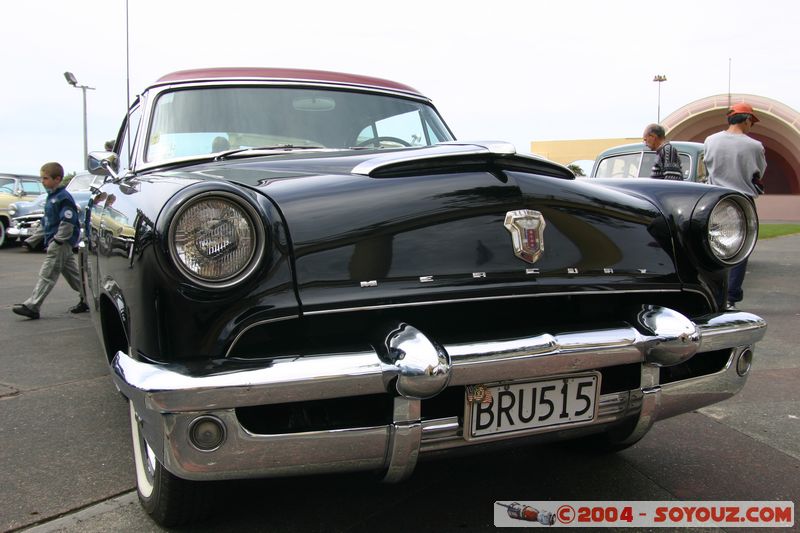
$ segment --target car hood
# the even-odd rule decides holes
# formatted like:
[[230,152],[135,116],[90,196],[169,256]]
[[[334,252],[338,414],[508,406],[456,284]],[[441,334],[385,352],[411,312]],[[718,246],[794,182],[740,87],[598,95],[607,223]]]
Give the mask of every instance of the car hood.
[[[208,166],[196,174],[229,180],[259,189],[276,205],[283,217],[291,243],[300,302],[306,311],[369,305],[386,305],[453,298],[520,295],[558,291],[655,290],[676,283],[671,240],[660,211],[645,199],[576,179],[564,167],[536,158],[491,149],[471,150],[463,145],[442,148],[349,154],[296,154]],[[532,263],[517,256],[506,221],[512,212],[537,212],[544,222],[540,257]]]

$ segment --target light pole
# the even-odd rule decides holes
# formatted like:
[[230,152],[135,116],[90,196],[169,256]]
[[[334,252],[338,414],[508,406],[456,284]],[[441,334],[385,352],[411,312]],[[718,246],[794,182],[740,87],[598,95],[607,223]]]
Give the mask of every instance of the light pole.
[[88,154],[87,129],[87,105],[86,90],[95,90],[95,88],[84,85],[79,85],[76,78],[72,72],[64,72],[64,76],[69,85],[82,90],[83,102],[83,151],[82,155],[83,167],[86,170]]
[[658,104],[657,123],[660,123],[660,99],[661,91],[660,87],[662,82],[667,81],[667,77],[664,75],[657,75],[653,77],[653,82],[658,82]]

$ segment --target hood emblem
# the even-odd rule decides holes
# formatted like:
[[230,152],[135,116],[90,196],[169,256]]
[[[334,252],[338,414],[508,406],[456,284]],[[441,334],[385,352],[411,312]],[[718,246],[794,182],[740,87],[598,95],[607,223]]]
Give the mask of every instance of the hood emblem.
[[514,254],[521,259],[531,264],[536,262],[540,257],[544,250],[543,232],[546,224],[543,215],[537,211],[524,209],[526,210],[520,210],[510,211],[506,213],[504,225],[511,234],[514,251]]

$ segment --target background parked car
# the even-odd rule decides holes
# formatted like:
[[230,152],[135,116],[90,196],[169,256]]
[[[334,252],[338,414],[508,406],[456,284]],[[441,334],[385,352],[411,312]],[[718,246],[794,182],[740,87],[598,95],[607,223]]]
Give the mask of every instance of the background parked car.
[[[648,149],[644,143],[635,143],[610,148],[601,153],[596,159],[591,172],[591,178],[625,178],[650,177],[652,168],[656,159],[656,152]],[[685,181],[707,183],[707,176],[704,161],[703,143],[680,141],[669,141],[678,150]]]
[[[43,215],[45,202],[47,197],[47,193],[43,193],[31,202],[15,202],[9,205],[8,212],[11,219],[7,232],[7,238],[12,239],[18,239],[24,241],[35,234],[41,222]],[[33,250],[42,249],[43,242],[34,243],[28,243],[28,249]]]
[[34,201],[38,195],[46,192],[41,183],[41,178],[37,176],[10,174],[0,174],[0,247],[4,246],[7,241],[16,240],[6,235],[6,230],[9,228],[11,219],[9,212],[9,208],[11,204],[19,201]]

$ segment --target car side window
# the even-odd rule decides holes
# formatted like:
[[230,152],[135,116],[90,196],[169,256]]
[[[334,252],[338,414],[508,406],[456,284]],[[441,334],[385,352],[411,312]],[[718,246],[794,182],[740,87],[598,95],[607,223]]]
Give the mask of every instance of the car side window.
[[[656,162],[657,158],[657,154],[654,152],[644,152],[643,154],[641,167],[639,171],[638,177],[650,177],[652,174],[652,169]],[[681,167],[683,172],[683,179],[685,180],[689,178],[691,171],[691,160],[688,154],[683,153],[679,153],[679,159],[681,163]]]
[[117,153],[119,160],[118,170],[121,175],[125,169],[130,169],[141,117],[141,106],[137,106],[132,109],[130,113],[121,137],[117,142]]
[[27,197],[32,195],[36,196],[45,192],[45,190],[42,184],[38,182],[32,181],[22,181],[22,188],[23,192]]
[[644,152],[642,157],[642,161],[641,165],[639,169],[638,177],[649,177],[653,174],[652,170],[657,160],[657,154],[654,152]]
[[683,173],[683,179],[687,181],[690,177],[691,171],[691,159],[688,154],[680,153],[679,156]]
[[[403,114],[392,116],[379,120],[363,129],[357,137],[356,144],[365,142],[376,137],[394,138],[403,141],[409,145],[414,146],[428,145],[427,138],[423,120],[419,112],[415,110]],[[392,141],[386,140],[383,145],[390,144]],[[398,146],[405,146],[397,142]]]
[[696,182],[701,183],[707,183],[708,179],[707,173],[704,161],[704,154],[700,154],[698,161],[697,173]]
[[4,179],[0,181],[0,192],[4,193],[13,194],[14,190],[14,183],[13,179]]

